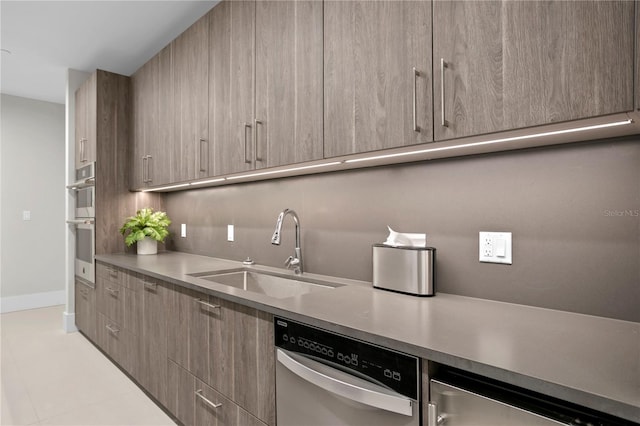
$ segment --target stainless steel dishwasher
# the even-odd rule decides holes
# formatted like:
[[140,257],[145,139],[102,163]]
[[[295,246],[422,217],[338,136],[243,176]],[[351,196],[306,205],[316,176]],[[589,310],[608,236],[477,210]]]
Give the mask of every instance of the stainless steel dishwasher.
[[561,425],[590,426],[630,426],[636,424],[631,422],[544,395],[469,373],[450,368],[440,372],[436,378],[430,380],[430,401],[427,412],[427,426],[555,426]]
[[420,426],[420,358],[282,318],[275,319],[277,426],[284,426],[370,426],[374,425],[395,426]]

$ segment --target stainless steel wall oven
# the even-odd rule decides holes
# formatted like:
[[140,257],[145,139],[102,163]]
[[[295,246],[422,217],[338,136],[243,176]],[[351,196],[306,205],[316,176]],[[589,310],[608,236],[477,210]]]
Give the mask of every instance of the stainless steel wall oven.
[[95,162],[76,170],[76,182],[66,187],[75,191],[75,218],[66,221],[70,224],[75,225],[75,273],[76,277],[90,283],[95,283],[95,168]]

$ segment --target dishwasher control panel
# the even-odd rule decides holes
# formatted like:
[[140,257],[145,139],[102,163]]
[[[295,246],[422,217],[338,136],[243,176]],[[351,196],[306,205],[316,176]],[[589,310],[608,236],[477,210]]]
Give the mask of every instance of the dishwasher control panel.
[[420,383],[420,361],[417,357],[310,326],[286,319],[276,317],[274,321],[275,331],[275,346],[289,351],[308,356],[316,360],[356,374],[375,383],[380,384],[412,399],[418,400]]

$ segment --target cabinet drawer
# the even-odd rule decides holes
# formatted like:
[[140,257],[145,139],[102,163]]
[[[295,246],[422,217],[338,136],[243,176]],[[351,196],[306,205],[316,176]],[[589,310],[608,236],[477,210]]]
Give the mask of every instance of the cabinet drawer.
[[196,384],[196,389],[192,391],[195,398],[195,425],[201,425],[247,426],[265,426],[267,425],[213,389],[197,379]]
[[99,312],[97,323],[97,329],[98,345],[119,365],[135,377],[137,373],[135,353],[135,341],[131,334],[127,330],[122,327],[121,323],[115,322]]
[[96,265],[96,277],[104,279],[123,286],[129,288],[130,288],[134,285],[134,281],[136,277],[136,274],[122,268],[111,265],[100,263],[98,262]]
[[77,328],[83,332],[91,341],[96,341],[96,296],[95,288],[76,280],[75,283],[75,320]]
[[97,298],[97,303],[98,311],[104,315],[109,319],[123,325],[124,321],[125,295],[124,288],[121,286],[110,281],[99,278],[96,280]]

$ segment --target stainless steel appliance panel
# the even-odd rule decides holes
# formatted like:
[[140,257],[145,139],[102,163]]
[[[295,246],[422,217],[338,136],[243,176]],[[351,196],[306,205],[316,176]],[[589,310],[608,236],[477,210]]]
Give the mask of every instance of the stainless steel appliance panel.
[[432,379],[430,382],[431,402],[428,409],[428,426],[446,425],[451,426],[547,426],[567,425],[570,423],[563,423],[487,397]]
[[421,413],[420,406],[420,361],[417,357],[307,325],[280,318],[274,318],[276,356],[276,397],[278,426],[339,426],[356,425],[419,426]]
[[69,223],[75,225],[75,238],[76,242],[75,247],[75,275],[90,283],[95,283],[95,226],[93,217],[84,219],[78,219],[67,221]]

